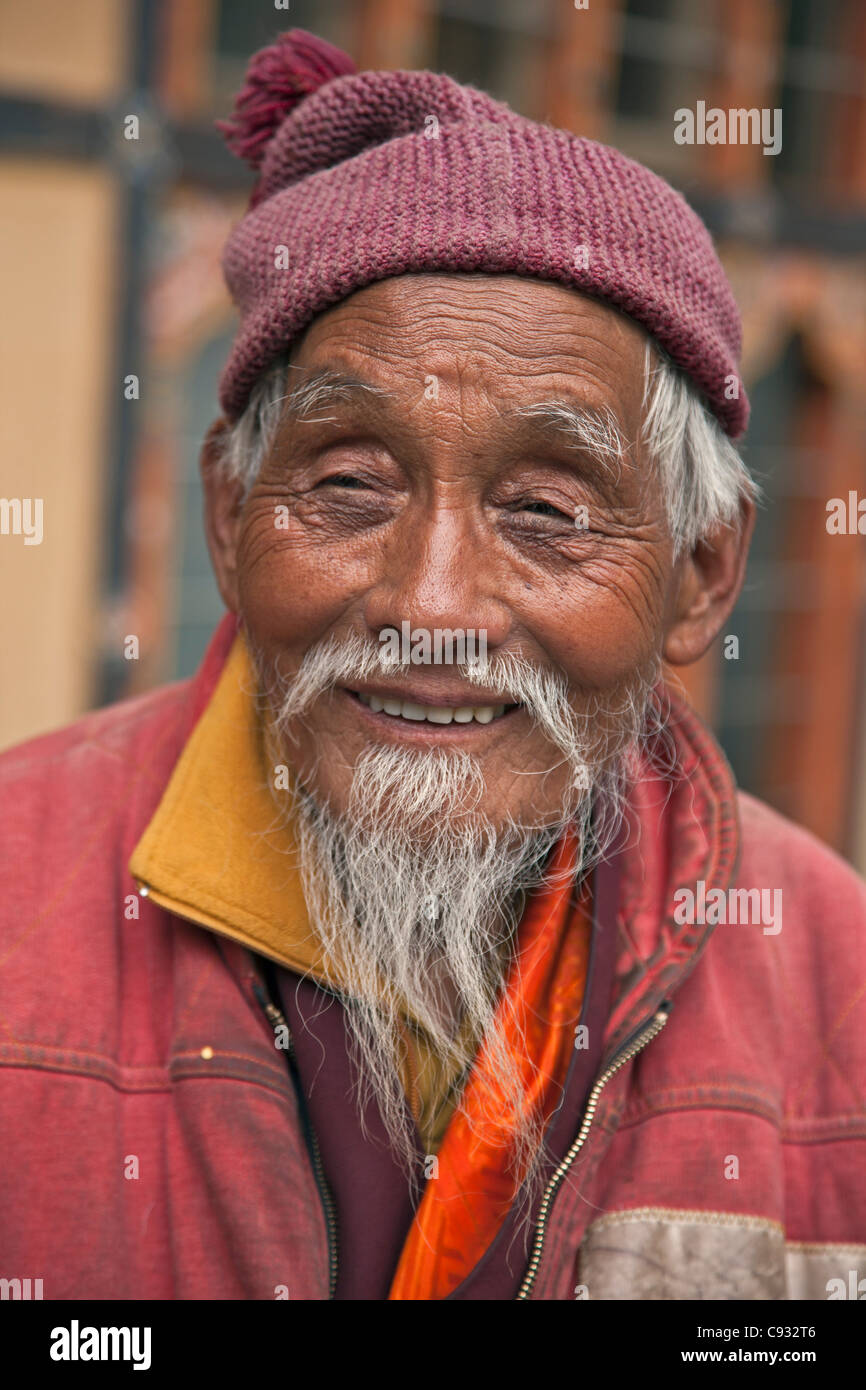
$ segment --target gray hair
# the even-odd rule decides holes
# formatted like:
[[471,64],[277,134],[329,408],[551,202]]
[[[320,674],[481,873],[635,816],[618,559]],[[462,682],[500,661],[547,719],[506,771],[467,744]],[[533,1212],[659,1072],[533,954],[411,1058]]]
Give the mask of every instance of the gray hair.
[[647,339],[641,440],[659,470],[676,556],[690,549],[717,526],[733,522],[743,499],[759,500],[760,490],[738,452],[688,376],[678,368],[652,339]]
[[[640,441],[659,470],[676,557],[693,548],[697,541],[719,525],[732,523],[744,498],[757,500],[761,493],[734,446],[688,376],[648,336],[645,351],[643,413]],[[289,352],[284,353],[258,378],[242,415],[221,437],[220,465],[226,477],[240,481],[246,497],[273,443],[280,418],[279,404],[287,399],[287,377],[290,369]],[[333,388],[329,388],[328,401],[332,400]],[[317,403],[309,399],[307,409]]]

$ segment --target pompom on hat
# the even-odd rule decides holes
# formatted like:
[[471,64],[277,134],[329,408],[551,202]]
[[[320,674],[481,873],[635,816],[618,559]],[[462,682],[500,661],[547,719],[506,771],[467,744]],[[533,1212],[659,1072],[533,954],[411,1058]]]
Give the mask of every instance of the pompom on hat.
[[320,312],[374,281],[411,272],[514,274],[559,283],[609,303],[642,324],[696,385],[726,432],[735,439],[745,431],[750,409],[738,368],[741,340],[740,314],[707,230],[695,212],[664,180],[611,147],[526,119],[484,93],[428,71],[356,71],[349,56],[303,30],[290,30],[252,58],[230,121],[218,123],[231,149],[259,171],[248,210],[229,236],[222,259],[226,280],[242,320],[219,386],[220,404],[229,422],[238,419],[260,374]]

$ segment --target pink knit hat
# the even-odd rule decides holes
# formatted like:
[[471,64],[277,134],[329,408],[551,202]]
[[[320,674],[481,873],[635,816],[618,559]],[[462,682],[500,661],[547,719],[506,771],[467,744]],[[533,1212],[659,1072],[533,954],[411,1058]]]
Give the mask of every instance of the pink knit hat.
[[227,284],[241,315],[240,327],[220,382],[219,401],[230,422],[238,418],[260,373],[324,309],[374,281],[418,270],[521,275],[561,283],[610,303],[641,323],[695,383],[728,434],[736,438],[746,427],[750,408],[737,370],[742,330],[736,303],[705,226],[683,198],[655,174],[610,147],[522,118],[505,105],[447,76],[424,71],[357,72],[347,55],[305,31],[291,30],[252,58],[230,122],[218,123],[231,149],[260,172],[247,212],[227,239],[223,262]]

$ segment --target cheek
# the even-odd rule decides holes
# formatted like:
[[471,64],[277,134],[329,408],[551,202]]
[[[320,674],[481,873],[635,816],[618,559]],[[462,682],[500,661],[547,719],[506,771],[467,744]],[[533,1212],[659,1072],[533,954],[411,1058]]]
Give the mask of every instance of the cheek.
[[336,566],[314,546],[288,540],[266,512],[263,508],[243,530],[238,552],[238,589],[241,615],[253,638],[265,648],[298,646],[304,649],[323,635],[338,620],[351,598],[344,566]]
[[594,691],[613,689],[632,679],[636,671],[659,653],[662,638],[664,589],[661,575],[653,567],[611,563],[594,565],[550,593],[546,604],[536,606],[527,624],[554,663],[563,669],[575,688]]

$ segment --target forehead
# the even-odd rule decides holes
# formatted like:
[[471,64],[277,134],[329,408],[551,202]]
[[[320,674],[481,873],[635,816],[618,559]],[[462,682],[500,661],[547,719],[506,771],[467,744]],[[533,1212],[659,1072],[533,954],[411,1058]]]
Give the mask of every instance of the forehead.
[[646,334],[640,326],[609,306],[566,287],[509,275],[462,275],[416,274],[392,278],[362,289],[315,319],[291,354],[297,367],[340,367],[389,390],[416,390],[429,377],[435,377],[439,387],[458,392],[468,410],[477,394],[502,402],[529,404],[563,390],[593,406],[609,406],[626,427],[637,419],[642,400]]

